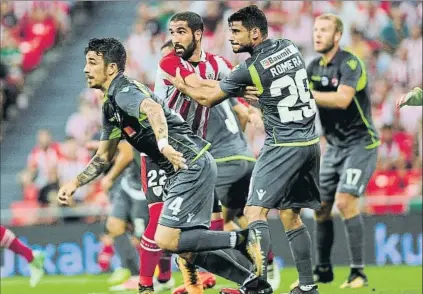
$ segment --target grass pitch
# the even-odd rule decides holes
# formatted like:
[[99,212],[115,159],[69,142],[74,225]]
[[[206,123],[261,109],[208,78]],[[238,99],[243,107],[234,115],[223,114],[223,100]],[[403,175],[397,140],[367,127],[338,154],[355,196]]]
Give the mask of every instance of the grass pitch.
[[[340,284],[344,281],[349,272],[349,268],[345,267],[339,267],[335,268],[335,281],[330,284],[325,284],[319,285],[319,291],[323,294],[350,294],[355,293],[360,294],[375,293],[386,294],[422,294],[422,267],[392,266],[386,266],[384,267],[366,267],[365,271],[369,278],[369,287],[358,289],[339,289]],[[81,276],[45,276],[39,285],[35,288],[30,288],[28,284],[29,281],[27,277],[17,277],[1,279],[0,294],[106,294],[113,293],[130,294],[135,294],[137,291],[117,292],[109,292],[106,281],[109,275],[101,275],[95,276],[83,275]],[[279,294],[288,292],[288,286],[298,277],[294,268],[286,268],[281,271],[281,287],[273,293]],[[231,287],[236,285],[226,280],[219,278],[216,287],[204,292],[211,294],[218,293],[217,289],[224,287]],[[178,286],[182,281],[181,274],[178,272],[173,274]]]

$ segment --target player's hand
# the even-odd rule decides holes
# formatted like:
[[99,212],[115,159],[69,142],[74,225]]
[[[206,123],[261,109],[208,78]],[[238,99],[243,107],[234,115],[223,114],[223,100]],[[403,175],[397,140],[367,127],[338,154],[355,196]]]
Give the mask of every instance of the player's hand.
[[183,154],[177,151],[170,145],[166,145],[161,151],[164,156],[172,163],[176,171],[179,169],[188,169],[185,158],[183,158]]
[[73,195],[77,188],[77,186],[75,182],[71,181],[61,187],[58,193],[57,199],[60,205],[67,206],[71,206],[73,202],[72,201]]
[[105,176],[101,179],[100,185],[101,183],[101,188],[102,188],[104,192],[109,191],[113,184],[113,180],[109,177],[107,175]]
[[260,92],[258,90],[255,86],[247,86],[245,90],[244,89],[244,93],[243,97],[248,101],[253,101],[255,102],[259,100],[258,96],[260,96]]
[[175,77],[172,76],[168,74],[166,74],[167,78],[167,80],[173,84],[177,89],[181,90],[186,86],[185,82],[180,73],[180,69],[178,68],[177,67]]

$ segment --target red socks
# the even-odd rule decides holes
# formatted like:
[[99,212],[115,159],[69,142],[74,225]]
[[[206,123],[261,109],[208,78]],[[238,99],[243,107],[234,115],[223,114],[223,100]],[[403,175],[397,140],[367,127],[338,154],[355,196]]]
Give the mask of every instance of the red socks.
[[143,286],[152,286],[155,269],[159,262],[160,257],[162,252],[160,248],[155,244],[154,238],[158,224],[162,208],[164,203],[160,202],[149,205],[149,222],[145,231],[142,237],[139,255],[140,255],[140,268],[139,283]]
[[98,257],[98,263],[100,267],[103,272],[106,272],[110,267],[111,260],[114,254],[114,249],[113,245],[103,245],[103,247],[101,251],[99,252]]
[[215,219],[217,220],[212,220],[211,222],[210,229],[216,231],[223,231],[224,229],[224,220],[222,219]]
[[9,249],[15,253],[25,258],[28,262],[29,263],[33,261],[33,254],[32,249],[31,249],[20,241],[14,234],[13,232],[0,225],[0,246],[4,248],[8,248]]

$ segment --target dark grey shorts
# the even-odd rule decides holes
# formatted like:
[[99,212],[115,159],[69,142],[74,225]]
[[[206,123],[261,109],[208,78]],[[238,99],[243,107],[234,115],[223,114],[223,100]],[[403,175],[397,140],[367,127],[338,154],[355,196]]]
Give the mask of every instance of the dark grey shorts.
[[254,161],[240,160],[232,160],[230,161],[218,162],[217,167],[218,173],[215,191],[218,198],[224,207],[233,209],[244,208],[246,203],[251,176],[254,168],[255,163]]
[[209,228],[214,198],[214,190],[217,177],[217,169],[216,164],[212,156],[207,152],[189,166],[188,170],[182,170],[171,176],[167,180],[165,188],[164,206],[162,212],[159,223],[164,226],[174,228],[188,228],[200,226]]
[[361,196],[365,190],[368,183],[376,167],[377,159],[377,148],[366,150],[364,144],[359,144],[349,147],[351,148],[339,148],[329,145],[322,157],[322,160],[320,172],[320,189],[322,201],[329,202],[334,202],[336,192],[337,193],[348,193],[357,196]]
[[247,206],[257,206],[271,209],[275,208],[279,210],[297,208],[303,208],[320,209],[320,196],[318,187],[319,179],[320,151],[319,143],[308,146],[294,147],[286,147],[265,145],[262,150],[254,168],[247,202]]
[[134,235],[137,237],[141,237],[145,229],[145,227],[148,223],[148,219],[149,215],[147,203],[144,193],[141,191],[132,189],[127,182],[127,178],[123,177],[121,181],[120,188],[115,190],[113,199],[112,203],[112,207],[111,216],[115,217],[129,223],[133,225]]

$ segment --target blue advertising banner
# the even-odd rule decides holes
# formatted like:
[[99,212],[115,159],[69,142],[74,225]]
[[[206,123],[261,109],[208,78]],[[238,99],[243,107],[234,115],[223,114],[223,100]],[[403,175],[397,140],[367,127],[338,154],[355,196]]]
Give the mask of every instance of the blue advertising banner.
[[[11,228],[16,235],[36,249],[42,250],[46,253],[45,268],[47,274],[73,275],[82,274],[97,274],[101,272],[97,262],[97,255],[101,247],[99,237],[103,231],[103,225],[99,223],[91,224],[76,224],[61,224],[50,226],[17,227]],[[365,218],[366,229],[365,233],[366,247],[365,245],[366,263],[381,266],[389,264],[416,266],[422,266],[422,215],[417,213],[403,216],[370,216]],[[283,266],[294,266],[291,255],[282,225],[278,220],[272,219],[270,223],[273,250],[279,261]],[[28,275],[26,261],[9,250],[3,250],[0,255],[1,277],[8,277],[16,275]],[[333,250],[332,259],[334,264],[349,264],[349,255],[342,221],[338,217],[335,221],[335,244]],[[304,222],[313,236],[314,223],[313,219],[304,219]],[[112,262],[112,268],[119,266],[121,261],[115,256]]]

